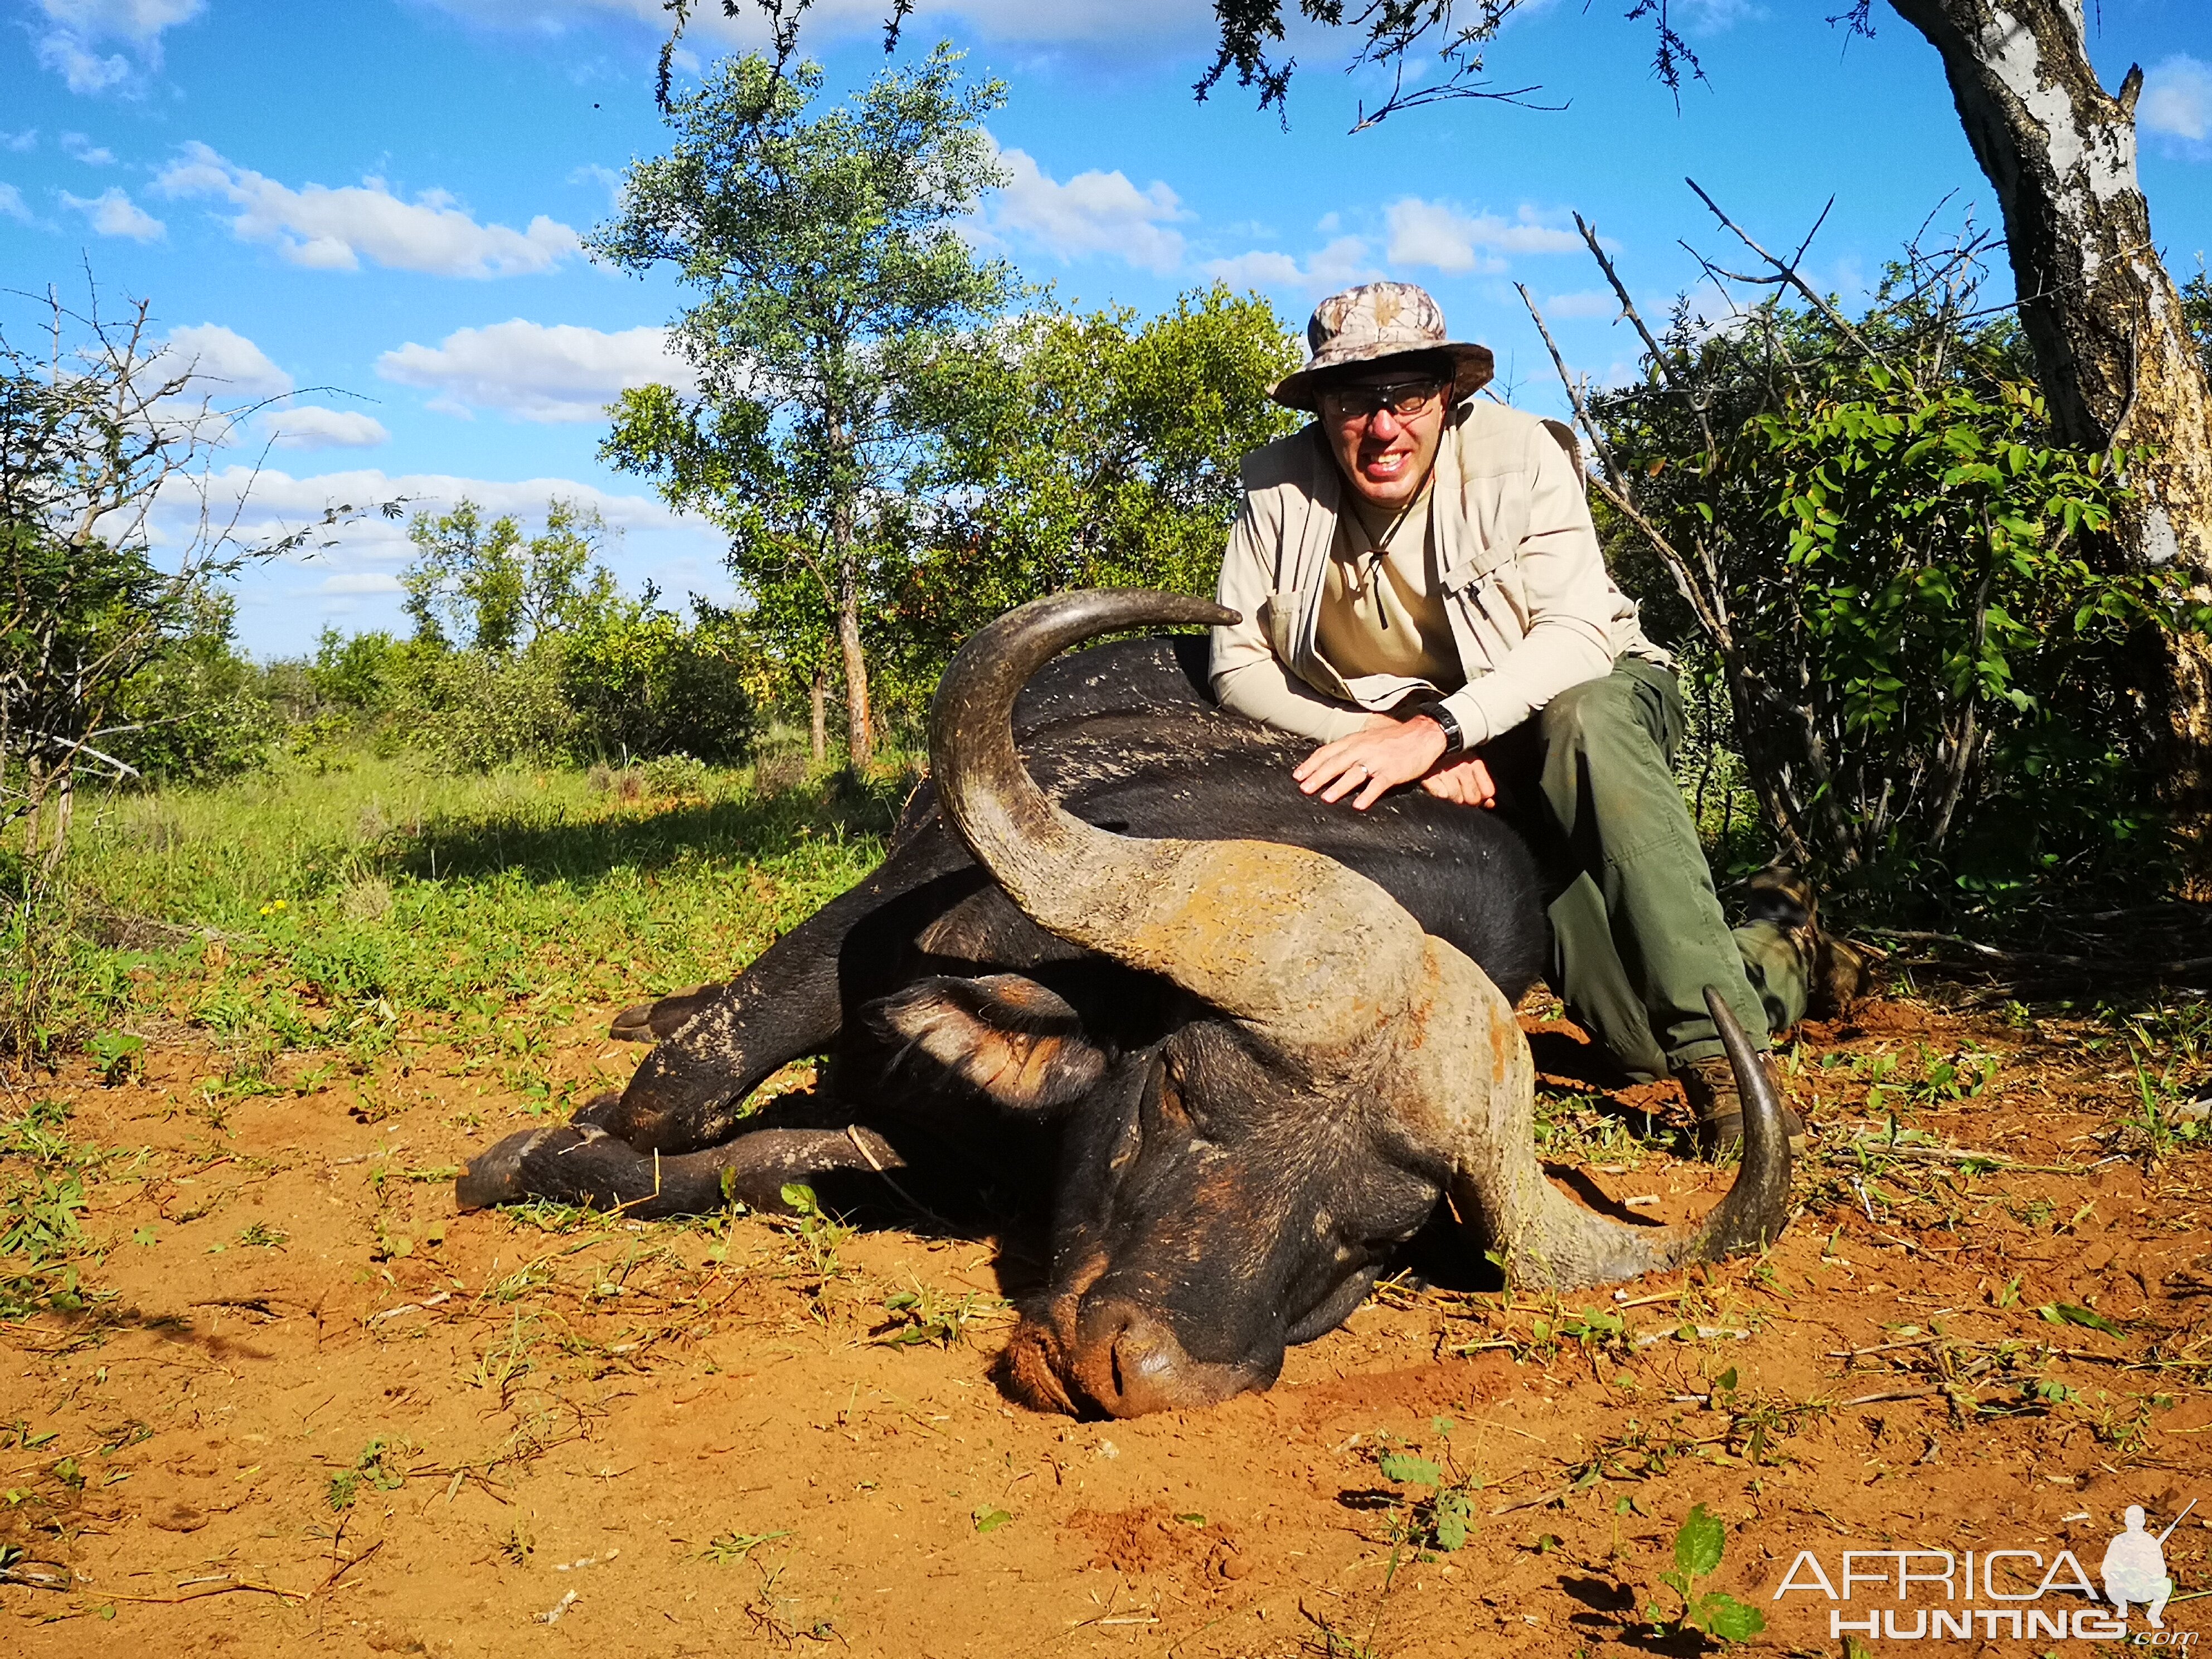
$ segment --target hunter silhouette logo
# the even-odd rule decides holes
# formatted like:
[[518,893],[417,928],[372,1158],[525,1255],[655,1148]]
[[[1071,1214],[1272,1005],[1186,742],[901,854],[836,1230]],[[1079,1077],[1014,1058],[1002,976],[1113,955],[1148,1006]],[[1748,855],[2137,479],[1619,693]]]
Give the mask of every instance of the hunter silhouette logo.
[[[2164,1560],[2164,1544],[2197,1504],[2194,1498],[2162,1532],[2151,1534],[2142,1506],[2130,1506],[2099,1564],[2103,1592],[2072,1551],[2062,1548],[2047,1560],[2040,1550],[2016,1547],[1962,1552],[1921,1548],[1845,1551],[1833,1576],[1813,1551],[1800,1551],[1771,1598],[1778,1601],[1794,1593],[1820,1595],[1832,1603],[1891,1602],[1891,1606],[1829,1608],[1830,1639],[1850,1635],[1896,1641],[1980,1639],[2126,1641],[2142,1646],[2191,1649],[2195,1632],[2166,1630],[2162,1615],[2176,1588]],[[2140,1607],[2148,1629],[2131,1632],[2127,1618],[2130,1607]]]
[[2145,1531],[2145,1510],[2140,1506],[2129,1506],[2124,1514],[2125,1530],[2112,1540],[2102,1560],[2101,1571],[2107,1597],[2113,1604],[2115,1618],[2124,1620],[2130,1602],[2144,1604],[2146,1620],[2154,1629],[2164,1629],[2161,1615],[2175,1586],[2172,1578],[2166,1573],[2162,1546],[2195,1504],[2194,1499],[2163,1532],[2153,1537]]

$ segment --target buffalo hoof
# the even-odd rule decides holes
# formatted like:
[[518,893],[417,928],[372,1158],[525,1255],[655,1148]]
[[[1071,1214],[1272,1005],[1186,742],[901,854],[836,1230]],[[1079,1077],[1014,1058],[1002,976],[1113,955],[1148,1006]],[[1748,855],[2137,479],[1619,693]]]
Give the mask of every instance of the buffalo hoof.
[[697,985],[650,1002],[630,1006],[619,1012],[609,1028],[611,1040],[653,1043],[673,1035],[723,988],[714,983]]
[[525,1157],[547,1136],[566,1132],[550,1127],[520,1132],[505,1138],[471,1162],[455,1183],[456,1205],[464,1212],[525,1201],[532,1195],[522,1173]]
[[574,1114],[571,1121],[576,1127],[596,1128],[609,1133],[619,1133],[613,1121],[621,1105],[622,1097],[619,1091],[606,1091],[593,1097]]

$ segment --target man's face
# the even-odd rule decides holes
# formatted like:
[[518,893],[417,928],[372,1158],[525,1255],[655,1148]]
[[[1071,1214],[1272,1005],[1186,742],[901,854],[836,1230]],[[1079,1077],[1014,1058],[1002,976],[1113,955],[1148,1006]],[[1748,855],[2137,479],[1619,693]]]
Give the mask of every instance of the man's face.
[[1435,459],[1448,399],[1434,372],[1387,366],[1330,387],[1321,395],[1319,412],[1342,474],[1358,495],[1374,507],[1395,507],[1410,501],[1418,493]]

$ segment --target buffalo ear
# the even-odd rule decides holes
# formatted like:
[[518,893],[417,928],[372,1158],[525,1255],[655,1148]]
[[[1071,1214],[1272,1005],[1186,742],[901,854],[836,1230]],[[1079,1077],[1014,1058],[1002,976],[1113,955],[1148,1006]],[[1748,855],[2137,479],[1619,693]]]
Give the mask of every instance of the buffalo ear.
[[1077,1100],[1094,1086],[1105,1070],[1108,1057],[1085,1034],[1078,1012],[1058,994],[1024,975],[1007,974],[972,978],[932,976],[873,1005],[865,1018],[881,1032],[902,1045],[900,1063],[920,1061],[1010,1109],[1045,1111]]

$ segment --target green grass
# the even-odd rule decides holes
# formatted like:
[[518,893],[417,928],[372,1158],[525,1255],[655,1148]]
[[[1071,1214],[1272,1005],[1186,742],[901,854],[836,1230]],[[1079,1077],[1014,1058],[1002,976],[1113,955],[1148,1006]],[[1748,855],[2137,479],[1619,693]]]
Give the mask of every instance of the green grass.
[[758,788],[751,769],[708,774],[696,796],[625,802],[574,769],[444,776],[407,761],[362,757],[343,772],[278,771],[223,787],[114,797],[82,816],[69,865],[70,965],[52,1030],[78,1044],[156,1016],[200,1028],[247,1058],[241,1078],[249,1085],[284,1051],[339,1049],[363,1066],[398,1037],[492,1041],[507,1060],[523,1057],[579,1005],[632,1000],[732,973],[877,862],[902,787],[819,777],[777,790]]
[[[58,1064],[82,1053],[108,1083],[128,1081],[161,1043],[201,1043],[195,1112],[217,1132],[239,1101],[349,1077],[364,1121],[386,1115],[388,1075],[434,1044],[447,1048],[446,1071],[490,1076],[534,1111],[568,1109],[576,1081],[556,1081],[555,1041],[586,1006],[628,1002],[732,972],[872,867],[907,782],[818,776],[765,788],[752,769],[685,775],[682,798],[629,798],[574,769],[446,776],[404,761],[362,757],[339,771],[295,766],[219,787],[166,790],[82,802],[64,883],[26,952],[21,907],[8,919],[0,988],[20,1000],[29,973],[44,975],[39,1060]],[[104,1247],[80,1223],[110,1154],[74,1140],[60,1100],[0,1103],[0,1316],[85,1305],[78,1273]],[[257,1224],[237,1236],[239,1248],[283,1249],[284,1234]],[[443,1169],[406,1172],[407,1179],[451,1179]],[[405,1255],[413,1241],[392,1234],[384,1248]]]

